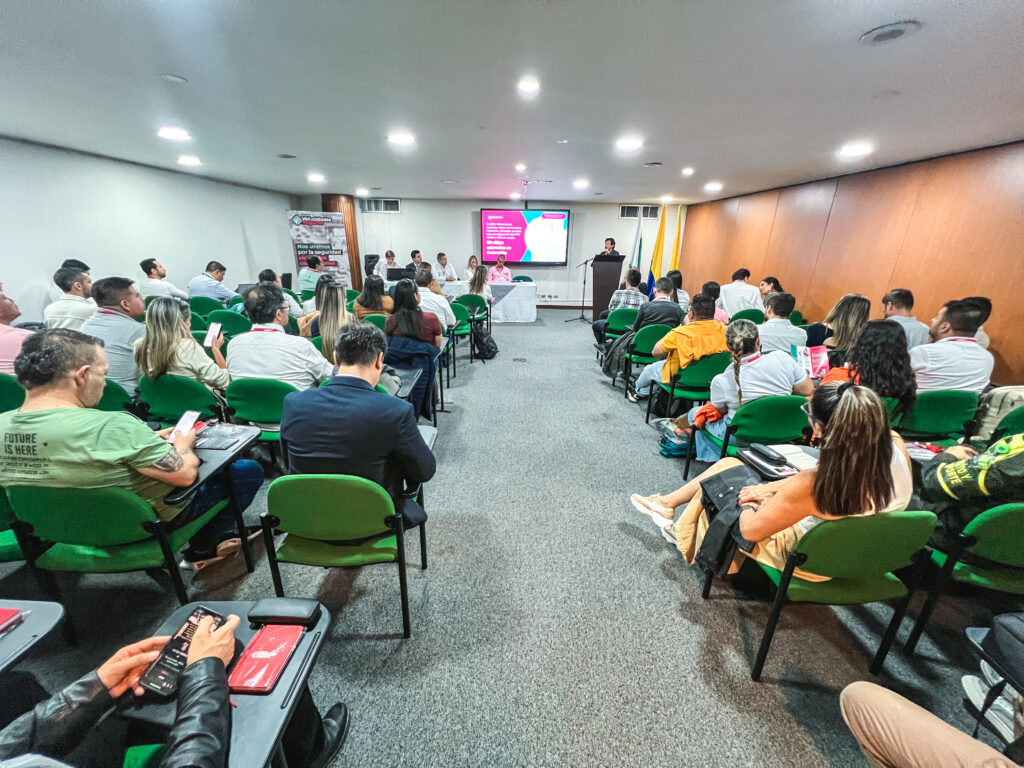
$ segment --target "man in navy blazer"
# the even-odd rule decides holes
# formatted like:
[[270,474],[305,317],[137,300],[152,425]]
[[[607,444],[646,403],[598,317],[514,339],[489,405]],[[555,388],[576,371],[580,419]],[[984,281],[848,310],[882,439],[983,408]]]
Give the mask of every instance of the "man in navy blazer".
[[[290,394],[285,398],[280,437],[289,472],[308,474],[348,474],[368,479],[380,485],[395,498],[407,483],[411,485],[429,480],[436,471],[435,458],[419,431],[413,406],[405,400],[374,390],[381,374],[387,343],[384,333],[371,323],[357,323],[340,330],[333,354],[339,371],[324,386]],[[406,498],[403,511],[406,529],[426,521],[426,513],[415,500]]]

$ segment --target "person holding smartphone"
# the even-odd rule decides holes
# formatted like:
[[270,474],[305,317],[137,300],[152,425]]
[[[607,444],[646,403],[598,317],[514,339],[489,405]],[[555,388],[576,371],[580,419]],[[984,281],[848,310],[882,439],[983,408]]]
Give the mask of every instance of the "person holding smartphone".
[[140,374],[154,381],[166,374],[188,378],[198,381],[217,393],[226,388],[231,380],[222,351],[225,341],[223,333],[208,334],[209,346],[212,352],[213,360],[206,354],[204,347],[192,335],[190,329],[191,312],[187,302],[173,297],[160,297],[152,300],[146,311],[146,335],[135,343],[134,349],[135,361]]

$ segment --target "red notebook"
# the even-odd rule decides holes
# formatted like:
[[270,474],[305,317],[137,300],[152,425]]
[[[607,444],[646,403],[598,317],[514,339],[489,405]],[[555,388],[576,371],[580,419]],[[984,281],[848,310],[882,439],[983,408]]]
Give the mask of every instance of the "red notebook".
[[18,609],[0,608],[0,633],[5,631],[19,622],[22,616],[22,612]]
[[272,690],[300,640],[304,630],[301,625],[266,625],[259,630],[238,660],[228,680],[230,691],[234,693],[265,694]]

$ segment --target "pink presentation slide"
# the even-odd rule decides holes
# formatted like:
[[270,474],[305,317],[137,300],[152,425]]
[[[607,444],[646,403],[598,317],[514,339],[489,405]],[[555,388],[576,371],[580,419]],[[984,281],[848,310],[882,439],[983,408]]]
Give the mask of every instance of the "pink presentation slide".
[[568,211],[483,209],[481,213],[482,260],[486,263],[494,263],[499,255],[504,255],[507,262],[547,264],[565,264],[567,257],[568,231]]

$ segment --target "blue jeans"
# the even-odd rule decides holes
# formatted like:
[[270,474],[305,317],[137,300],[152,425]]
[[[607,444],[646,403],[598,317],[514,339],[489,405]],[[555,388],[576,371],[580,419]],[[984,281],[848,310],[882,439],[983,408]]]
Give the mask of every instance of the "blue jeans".
[[635,391],[638,396],[649,396],[653,386],[656,382],[660,382],[662,377],[662,371],[666,362],[664,359],[650,364],[644,367],[639,376],[635,384]]
[[[696,460],[704,462],[715,462],[719,460],[721,453],[721,448],[708,439],[700,430],[694,430],[696,442]],[[723,440],[732,417],[732,413],[726,413],[721,420],[706,423],[703,429],[719,439]],[[695,406],[687,413],[690,424],[702,406]]]
[[[187,560],[191,561],[209,558],[215,554],[217,544],[227,539],[238,537],[233,509],[229,505],[216,515],[191,538],[185,554]],[[200,517],[229,495],[223,470],[202,484],[196,492],[191,503],[167,525],[171,530],[175,530]],[[238,460],[225,469],[231,472],[240,509],[243,513],[252,503],[263,482],[264,472],[258,462],[251,460]]]

